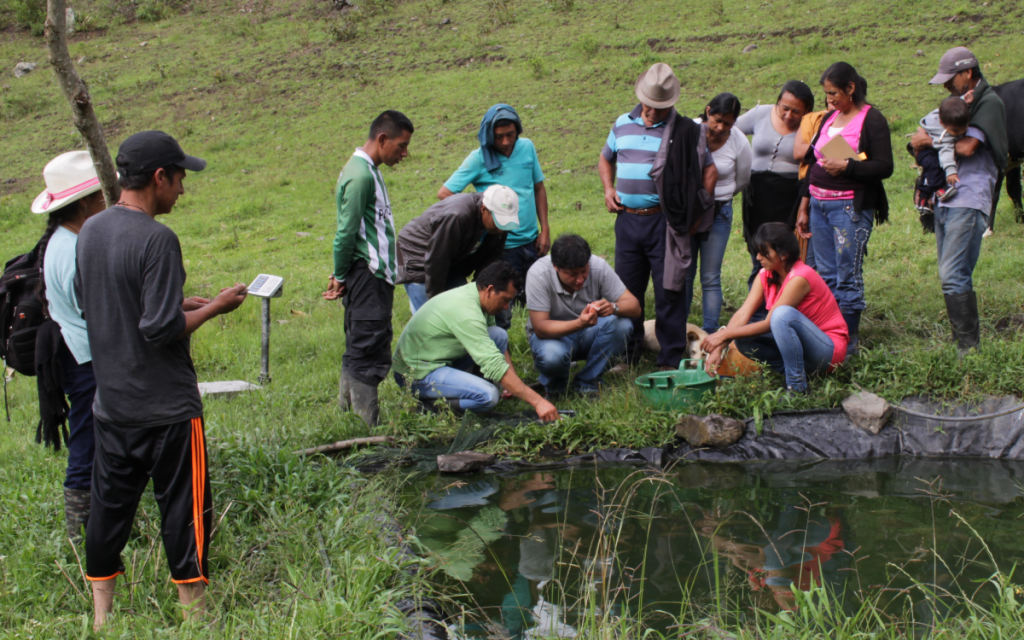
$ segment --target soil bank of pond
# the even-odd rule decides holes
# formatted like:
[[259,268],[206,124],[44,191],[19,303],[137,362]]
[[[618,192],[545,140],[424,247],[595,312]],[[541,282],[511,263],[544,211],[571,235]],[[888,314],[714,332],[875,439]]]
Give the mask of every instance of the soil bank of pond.
[[[896,616],[910,605],[918,622],[956,605],[958,598],[990,599],[996,591],[981,584],[997,570],[1008,572],[1024,558],[1024,501],[1021,497],[1024,462],[999,460],[886,458],[860,461],[782,461],[736,464],[686,463],[664,472],[624,464],[458,477],[431,475],[415,480],[405,488],[406,524],[421,554],[437,562],[441,581],[451,581],[467,614],[461,622],[468,635],[482,637],[572,637],[595,616],[624,617],[664,631],[681,620],[712,613],[743,625],[753,608],[774,612],[797,606],[792,590],[824,584],[834,596],[834,604],[853,613],[866,597]],[[926,602],[914,583],[936,586],[945,597]]]

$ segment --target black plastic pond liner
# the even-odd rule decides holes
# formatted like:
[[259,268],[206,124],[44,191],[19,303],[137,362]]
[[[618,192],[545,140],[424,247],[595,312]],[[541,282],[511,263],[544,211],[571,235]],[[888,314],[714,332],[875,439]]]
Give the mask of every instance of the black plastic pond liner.
[[[753,418],[746,421],[746,434],[735,444],[722,449],[695,449],[684,443],[671,444],[661,448],[627,449],[611,449],[573,457],[554,463],[527,463],[520,461],[500,461],[487,469],[493,473],[527,469],[557,468],[599,462],[633,462],[661,467],[680,460],[727,462],[777,460],[856,460],[898,456],[1024,460],[1024,411],[968,422],[943,422],[940,418],[928,419],[910,415],[894,410],[892,419],[876,436],[853,424],[841,409],[777,412],[764,420],[759,435]],[[914,411],[933,415],[969,417],[998,413],[1019,405],[1020,401],[1015,396],[989,399],[977,405],[950,406],[920,398],[908,398],[901,405]]]

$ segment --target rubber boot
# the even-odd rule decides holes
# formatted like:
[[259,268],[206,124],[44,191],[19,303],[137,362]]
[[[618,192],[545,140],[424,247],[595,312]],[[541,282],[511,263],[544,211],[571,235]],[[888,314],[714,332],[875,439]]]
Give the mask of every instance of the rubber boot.
[[349,376],[348,381],[352,410],[370,427],[375,427],[379,425],[379,413],[378,390],[377,385],[369,385]]
[[849,336],[849,341],[847,347],[847,357],[856,356],[858,352],[859,340],[859,327],[862,312],[859,310],[852,312],[843,312],[842,314],[847,324]]
[[81,541],[84,529],[87,524],[89,518],[91,502],[91,494],[90,490],[69,489],[65,487],[64,491],[65,507],[65,516],[68,536],[72,541],[77,543]]
[[959,357],[963,358],[971,349],[977,348],[980,344],[980,327],[976,293],[970,290],[969,292],[944,296],[948,315],[951,323],[953,337],[957,344]]
[[351,406],[351,379],[347,371],[343,365],[341,368],[339,384],[339,399],[338,404],[342,412],[346,412],[350,410]]

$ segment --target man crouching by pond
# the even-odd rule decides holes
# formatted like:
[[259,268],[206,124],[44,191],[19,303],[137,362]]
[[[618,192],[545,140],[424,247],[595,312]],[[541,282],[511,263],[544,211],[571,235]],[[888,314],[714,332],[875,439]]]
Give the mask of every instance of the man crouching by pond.
[[[508,306],[522,288],[522,280],[514,268],[506,261],[498,261],[478,272],[475,283],[452,289],[428,300],[414,315],[400,336],[393,358],[393,366],[396,382],[402,387],[409,387],[420,400],[429,405],[442,398],[453,411],[483,413],[492,410],[500,401],[500,391],[494,383],[498,382],[513,395],[533,406],[541,420],[547,422],[559,419],[558,409],[522,382],[514,370],[507,350],[508,336],[505,330],[495,326],[495,316]],[[479,368],[482,377],[469,372],[475,366]]]
[[566,392],[572,361],[585,360],[587,365],[575,375],[574,390],[581,394],[593,394],[599,391],[603,376],[611,361],[623,354],[633,330],[632,318],[639,318],[641,313],[639,303],[605,260],[592,254],[588,242],[578,235],[562,235],[551,246],[551,255],[537,261],[529,271],[527,279],[527,302],[529,317],[527,332],[537,371],[548,395]]

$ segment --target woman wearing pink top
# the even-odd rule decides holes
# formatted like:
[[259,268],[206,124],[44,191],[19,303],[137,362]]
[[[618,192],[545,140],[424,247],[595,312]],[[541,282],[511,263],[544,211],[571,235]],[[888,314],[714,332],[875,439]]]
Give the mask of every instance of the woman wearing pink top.
[[[887,222],[889,205],[882,181],[892,175],[894,166],[888,122],[878,109],[866,102],[867,83],[848,62],[836,62],[823,73],[820,80],[833,113],[824,119],[803,160],[811,165],[804,195],[810,197],[809,215],[803,211],[798,215],[797,226],[805,237],[810,237],[817,270],[834,295],[848,326],[852,354],[858,341],[860,316],[866,306],[862,270],[866,247],[874,224]],[[837,136],[841,136],[858,155],[849,159],[826,157],[822,149]]]
[[[721,361],[728,341],[734,340],[739,351],[749,358],[764,362],[785,376],[788,391],[800,393],[807,393],[807,374],[828,373],[845,360],[848,341],[847,324],[834,297],[823,279],[812,269],[799,260],[799,243],[791,228],[781,222],[763,224],[755,234],[754,241],[762,268],[744,303],[725,328],[707,336],[701,347],[709,353],[706,364],[708,373],[713,375]],[[751,323],[751,318],[763,303],[769,312],[765,320]]]

